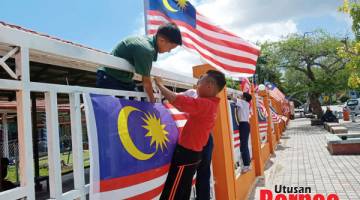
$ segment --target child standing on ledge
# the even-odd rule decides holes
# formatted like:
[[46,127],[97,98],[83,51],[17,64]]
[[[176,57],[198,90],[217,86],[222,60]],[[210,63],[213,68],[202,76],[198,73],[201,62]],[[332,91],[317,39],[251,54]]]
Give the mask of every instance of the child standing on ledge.
[[170,200],[177,199],[181,200],[190,198],[191,189],[193,177],[200,162],[203,148],[208,141],[209,135],[215,124],[218,106],[220,99],[216,96],[224,87],[226,83],[224,74],[218,71],[210,70],[201,76],[197,84],[197,90],[198,98],[194,98],[172,92],[163,85],[161,78],[157,77],[156,76],[155,81],[163,96],[181,112],[185,112],[189,114],[188,120],[178,140],[178,143],[175,149],[168,174],[163,191],[160,198],[162,200]]

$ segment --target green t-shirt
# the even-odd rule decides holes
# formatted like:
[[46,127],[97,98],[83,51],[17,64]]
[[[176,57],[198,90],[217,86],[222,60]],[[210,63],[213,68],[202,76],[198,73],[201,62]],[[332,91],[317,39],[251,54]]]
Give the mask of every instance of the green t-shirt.
[[[150,37],[146,36],[141,36],[137,37],[131,37],[124,40],[119,43],[111,53],[113,55],[124,59],[134,66],[135,73],[139,74],[143,76],[150,76],[152,66],[152,62],[157,60],[157,56],[158,52],[156,46],[156,40],[155,36]],[[132,79],[134,75],[132,72],[129,72],[115,69],[106,67],[101,67],[98,70],[104,71],[109,75],[115,78],[120,81],[128,83],[133,81]]]

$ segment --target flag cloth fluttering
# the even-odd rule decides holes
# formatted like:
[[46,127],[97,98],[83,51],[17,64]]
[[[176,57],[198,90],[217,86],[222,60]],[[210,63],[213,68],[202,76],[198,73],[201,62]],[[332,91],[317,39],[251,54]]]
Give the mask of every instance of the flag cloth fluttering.
[[270,96],[276,100],[280,102],[284,101],[285,99],[285,95],[272,83],[268,83],[270,82],[264,84],[266,85],[266,86],[269,91]]
[[167,22],[174,22],[180,29],[183,40],[183,45],[190,50],[198,52],[205,61],[212,66],[228,75],[234,77],[248,77],[255,73],[257,59],[260,53],[259,47],[215,25],[208,19],[202,15],[186,0],[145,0],[146,19],[147,33],[151,35],[156,33],[158,27]]
[[262,99],[257,99],[257,106],[258,120],[259,126],[260,140],[262,144],[266,143],[267,141],[267,131],[268,127],[267,118],[268,114],[265,107]]
[[243,78],[245,77],[241,78],[240,79],[240,88],[242,92],[246,92],[250,94],[251,92],[250,93],[251,88],[251,84],[248,78]]

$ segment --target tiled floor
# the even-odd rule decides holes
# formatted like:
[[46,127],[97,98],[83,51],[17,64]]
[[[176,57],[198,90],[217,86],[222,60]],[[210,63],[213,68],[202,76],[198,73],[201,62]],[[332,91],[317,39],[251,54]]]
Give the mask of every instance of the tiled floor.
[[[331,193],[335,193],[339,196],[341,200],[360,200],[360,156],[334,156],[330,155],[326,147],[326,140],[325,135],[328,134],[322,127],[316,127],[310,126],[310,121],[307,119],[298,119],[291,122],[276,150],[276,156],[273,156],[266,167],[265,176],[265,185],[256,187],[249,199],[259,199],[259,191],[264,188],[274,190],[275,185],[284,185],[290,187],[311,187],[311,193],[319,193],[327,195]],[[348,123],[349,129],[358,129],[359,125],[352,126]]]

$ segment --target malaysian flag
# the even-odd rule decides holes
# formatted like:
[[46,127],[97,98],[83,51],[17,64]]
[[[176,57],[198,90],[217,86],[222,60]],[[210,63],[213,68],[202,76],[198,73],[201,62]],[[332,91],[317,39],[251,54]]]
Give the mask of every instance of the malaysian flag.
[[250,93],[251,84],[248,78],[243,78],[245,77],[241,78],[240,79],[240,90],[243,92],[249,93],[250,95],[251,91]]
[[262,99],[258,99],[257,102],[258,119],[259,127],[260,139],[262,144],[266,143],[267,141],[267,132],[268,126],[267,119],[268,113],[267,115],[266,109],[263,103]]
[[159,197],[162,191],[167,175],[174,149],[176,145],[178,136],[186,122],[186,115],[180,112],[170,105],[163,105],[159,103],[151,104],[147,102],[131,101],[110,96],[104,95],[84,95],[91,152],[91,156],[90,199],[155,199]]
[[204,16],[197,12],[195,8],[186,0],[146,0],[145,3],[147,24],[147,33],[151,35],[156,33],[158,27],[163,23],[170,22],[177,24],[181,32],[184,46],[193,51],[198,52],[205,61],[219,70],[234,77],[247,76],[255,73],[257,59],[260,52],[259,47],[217,26]]
[[234,104],[236,103],[230,103],[231,114],[232,122],[233,132],[232,136],[233,140],[233,148],[235,149],[240,147],[240,143],[239,126],[239,121],[237,111],[238,113],[238,107]]
[[281,119],[277,113],[276,113],[275,109],[271,106],[270,105],[270,110],[272,118],[272,122],[275,123],[280,123]]
[[285,99],[285,95],[277,88],[275,84],[271,83],[267,82],[269,83],[265,83],[265,84],[269,91],[270,96],[276,100],[280,102],[284,100]]

